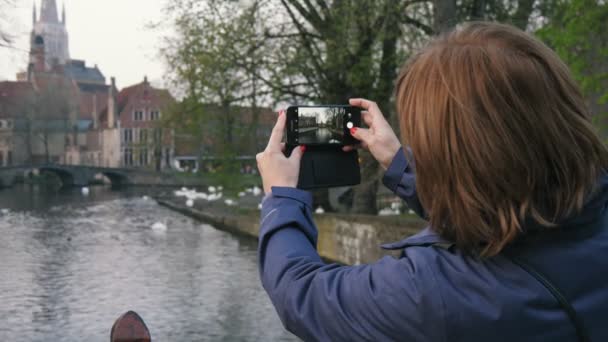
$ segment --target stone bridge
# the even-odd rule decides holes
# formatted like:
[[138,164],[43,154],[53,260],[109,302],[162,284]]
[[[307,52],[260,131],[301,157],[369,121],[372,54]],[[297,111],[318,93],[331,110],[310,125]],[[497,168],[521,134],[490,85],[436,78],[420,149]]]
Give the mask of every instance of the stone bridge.
[[27,177],[30,173],[36,170],[41,173],[51,173],[56,175],[61,179],[63,186],[86,186],[99,180],[100,175],[107,177],[111,182],[113,186],[136,185],[190,185],[178,180],[171,174],[167,173],[125,168],[110,168],[89,166],[52,164],[45,164],[41,165],[35,165],[8,167],[0,167],[0,187],[11,187],[17,180],[21,176]]

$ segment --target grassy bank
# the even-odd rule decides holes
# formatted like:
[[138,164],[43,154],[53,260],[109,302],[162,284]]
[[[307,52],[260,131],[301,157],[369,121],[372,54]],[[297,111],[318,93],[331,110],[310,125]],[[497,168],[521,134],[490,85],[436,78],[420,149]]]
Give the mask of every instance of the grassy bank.
[[223,173],[219,172],[211,173],[197,173],[175,172],[173,175],[179,179],[194,181],[199,179],[201,186],[222,186],[224,189],[224,193],[229,196],[235,196],[246,189],[255,186],[261,187],[261,180],[259,175],[235,173]]

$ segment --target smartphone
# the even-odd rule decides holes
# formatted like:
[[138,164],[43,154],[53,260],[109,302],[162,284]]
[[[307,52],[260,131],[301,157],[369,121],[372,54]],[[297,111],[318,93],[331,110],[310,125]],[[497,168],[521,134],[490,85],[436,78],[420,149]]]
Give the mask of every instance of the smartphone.
[[321,146],[326,145],[337,146],[354,145],[359,142],[350,135],[350,128],[361,126],[361,108],[345,105],[317,105],[315,106],[292,106],[287,109],[286,138],[287,145],[294,146],[300,145],[313,146]]

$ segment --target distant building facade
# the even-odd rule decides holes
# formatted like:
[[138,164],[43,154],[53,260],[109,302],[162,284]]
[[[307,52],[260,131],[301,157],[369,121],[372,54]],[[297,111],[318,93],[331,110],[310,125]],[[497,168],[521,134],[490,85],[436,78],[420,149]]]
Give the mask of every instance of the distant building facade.
[[176,102],[167,90],[152,87],[146,77],[143,82],[123,89],[117,94],[117,110],[119,119],[120,135],[120,165],[124,167],[132,167],[152,169],[159,171],[171,168],[175,152],[174,130],[163,124],[163,117]]
[[[242,172],[250,172],[255,169],[255,155],[266,146],[277,116],[271,109],[262,107],[255,108],[239,106],[233,106],[227,108],[214,104],[206,104],[201,106],[200,110],[206,113],[210,117],[222,117],[230,115],[234,118],[231,129],[233,133],[231,143],[237,153],[236,158],[240,161]],[[219,134],[203,134],[196,136],[187,131],[178,129],[175,135],[175,167],[183,171],[199,170],[204,172],[214,170],[222,156],[222,145],[229,143]],[[216,132],[221,129],[215,126]]]
[[70,58],[65,6],[59,21],[56,0],[41,0],[40,15],[34,4],[33,15],[33,27],[30,37],[30,54],[27,70],[17,75],[17,81],[0,82],[0,165],[55,163],[112,167],[147,167],[159,170],[171,167],[174,150],[172,131],[161,127],[161,117],[166,108],[174,101],[168,91],[151,87],[147,81],[118,91],[114,77],[108,82],[97,66],[87,66],[85,61]]

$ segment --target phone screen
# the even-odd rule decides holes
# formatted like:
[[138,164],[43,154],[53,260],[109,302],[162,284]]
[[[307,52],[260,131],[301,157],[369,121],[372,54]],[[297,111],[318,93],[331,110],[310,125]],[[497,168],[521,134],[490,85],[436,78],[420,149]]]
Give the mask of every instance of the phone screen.
[[298,143],[305,145],[328,144],[343,144],[345,139],[344,121],[347,114],[345,107],[298,107]]

